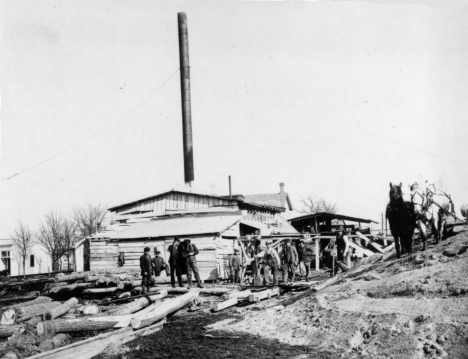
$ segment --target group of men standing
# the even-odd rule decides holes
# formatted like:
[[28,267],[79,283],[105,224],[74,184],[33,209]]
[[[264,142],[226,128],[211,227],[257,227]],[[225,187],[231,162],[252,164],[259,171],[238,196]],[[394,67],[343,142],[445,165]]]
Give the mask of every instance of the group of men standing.
[[[293,245],[291,239],[287,239],[283,243],[281,250],[279,253],[272,247],[272,242],[268,241],[264,245],[258,244],[251,254],[256,258],[252,263],[254,278],[258,278],[263,267],[263,271],[265,284],[270,284],[272,276],[273,285],[278,285],[278,273],[282,269],[283,282],[291,284],[294,282],[297,268],[303,262],[305,269],[305,275],[306,281],[309,276],[310,270],[310,265],[313,258],[313,251],[301,240],[297,248]],[[235,249],[235,253],[230,258],[229,265],[234,282],[240,282],[239,273],[245,265],[243,262],[238,249]]]
[[181,244],[179,237],[175,237],[173,243],[169,246],[168,250],[170,254],[169,259],[169,269],[158,248],[154,248],[155,256],[151,259],[149,246],[144,248],[144,253],[140,258],[140,266],[142,278],[142,292],[145,293],[153,283],[153,273],[157,278],[164,269],[166,273],[170,272],[172,288],[176,286],[175,277],[177,277],[179,287],[184,287],[182,279],[182,275],[187,274],[188,288],[192,288],[192,271],[194,275],[199,287],[203,289],[199,274],[196,258],[199,252],[195,244],[191,243],[190,238],[186,238]]

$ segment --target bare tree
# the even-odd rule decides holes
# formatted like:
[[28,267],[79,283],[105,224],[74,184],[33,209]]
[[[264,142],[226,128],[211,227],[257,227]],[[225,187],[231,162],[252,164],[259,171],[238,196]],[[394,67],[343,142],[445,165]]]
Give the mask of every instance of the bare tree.
[[35,243],[35,240],[33,234],[28,226],[20,222],[18,228],[16,228],[14,232],[11,236],[14,246],[18,254],[18,256],[22,261],[23,272],[23,276],[25,276],[25,264],[27,256],[29,255]]
[[78,232],[81,238],[83,238],[93,234],[97,232],[100,225],[105,216],[107,211],[100,205],[94,206],[88,203],[87,207],[79,208],[75,209],[73,214],[73,218],[75,222]]
[[304,198],[299,201],[303,204],[303,208],[299,211],[300,213],[311,214],[323,212],[333,214],[337,213],[338,207],[335,203],[331,203],[323,199],[316,199],[310,195]]
[[64,219],[62,223],[62,227],[63,245],[64,255],[67,257],[68,269],[70,269],[70,258],[74,251],[74,246],[78,239],[76,222],[68,219]]
[[45,249],[50,256],[52,261],[52,268],[54,271],[59,270],[60,259],[64,253],[63,226],[64,219],[59,215],[55,212],[51,211],[46,214],[44,219],[41,223],[37,236],[38,241],[42,244]]

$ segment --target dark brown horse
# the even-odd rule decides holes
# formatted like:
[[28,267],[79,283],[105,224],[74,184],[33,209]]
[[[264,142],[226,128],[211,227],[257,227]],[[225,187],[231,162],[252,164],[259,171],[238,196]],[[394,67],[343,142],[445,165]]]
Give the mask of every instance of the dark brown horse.
[[412,239],[416,224],[416,217],[415,219],[413,204],[407,201],[404,201],[402,191],[402,184],[398,185],[393,185],[390,182],[390,191],[389,193],[390,201],[387,206],[386,211],[386,217],[389,221],[390,229],[395,241],[395,247],[398,259],[403,253],[412,253]]

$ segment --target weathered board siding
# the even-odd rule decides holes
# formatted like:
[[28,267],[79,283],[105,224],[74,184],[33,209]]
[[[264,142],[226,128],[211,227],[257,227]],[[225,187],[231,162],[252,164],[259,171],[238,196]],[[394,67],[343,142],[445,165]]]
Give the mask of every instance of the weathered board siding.
[[170,193],[151,199],[128,205],[129,206],[122,207],[116,210],[117,214],[129,213],[134,212],[144,211],[163,212],[167,209],[190,209],[203,208],[217,206],[225,206],[237,204],[236,200],[223,199],[207,196],[184,193]]
[[[111,268],[118,268],[118,257],[120,252],[125,253],[125,261],[124,268],[134,271],[140,271],[139,263],[139,259],[143,253],[145,247],[150,247],[152,257],[154,253],[155,246],[167,262],[169,258],[168,248],[173,242],[173,238],[166,238],[162,239],[134,240],[121,240],[117,242],[91,241],[91,254],[90,258],[91,264],[91,270],[95,270]],[[217,245],[217,237],[209,236],[197,237],[192,238],[192,242],[196,245],[200,252],[197,256],[197,262],[201,278],[204,280],[214,280],[218,279]]]
[[103,240],[101,241],[90,241],[90,271],[97,270],[114,269],[118,268],[118,264],[119,248],[118,243]]
[[219,275],[219,278],[228,279],[230,274],[229,261],[230,256],[234,253],[234,249],[235,241],[231,239],[226,239],[220,238],[216,241],[217,249],[217,253],[216,257]]

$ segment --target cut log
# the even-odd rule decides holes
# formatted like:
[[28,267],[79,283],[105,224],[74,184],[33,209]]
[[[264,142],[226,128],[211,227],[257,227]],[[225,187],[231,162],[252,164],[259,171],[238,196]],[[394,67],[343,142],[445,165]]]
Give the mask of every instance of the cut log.
[[5,298],[1,298],[0,301],[0,303],[4,303],[20,301],[25,301],[33,299],[39,297],[40,293],[38,292],[30,292],[23,296],[17,296]]
[[17,319],[17,310],[14,308],[5,308],[7,309],[3,309],[1,313],[0,324],[3,325],[11,325],[16,323]]
[[155,310],[142,317],[132,319],[130,324],[133,329],[139,329],[144,327],[149,326],[163,319],[169,315],[179,310],[193,301],[199,295],[199,291],[192,291],[181,296],[164,302],[163,302],[155,308]]
[[124,292],[120,294],[117,297],[120,299],[131,297],[131,293],[129,292]]
[[66,282],[51,282],[49,283],[48,283],[44,286],[44,290],[47,290],[54,287],[59,287],[68,285],[68,283]]
[[135,280],[131,281],[122,281],[118,283],[117,287],[122,290],[128,290],[137,287],[141,286],[142,283],[141,280]]
[[29,357],[28,359],[76,359],[79,352],[79,359],[91,359],[100,353],[111,344],[124,344],[137,338],[154,333],[162,329],[165,322],[164,320],[149,327],[134,331],[128,327],[116,330],[112,332],[106,333],[77,342],[46,352]]
[[150,301],[155,301],[160,300],[166,297],[167,297],[168,293],[167,290],[161,289],[159,293],[147,296]]
[[34,317],[25,322],[26,323],[32,326],[36,326],[39,322],[43,321],[43,318],[41,317]]
[[109,310],[108,314],[111,315],[121,315],[130,314],[138,311],[148,306],[150,302],[147,297],[143,297],[143,298],[136,299],[136,300],[127,304],[118,307],[118,308]]
[[223,295],[223,299],[227,300],[231,299],[236,298],[239,300],[249,299],[248,298],[250,294],[251,296],[252,292],[249,290],[243,290],[245,291],[240,291],[229,293]]
[[70,292],[77,291],[81,291],[89,287],[94,285],[94,283],[90,282],[86,283],[77,283],[69,285],[59,287],[55,287],[50,289],[50,292],[57,294],[58,293]]
[[25,307],[31,305],[39,304],[44,303],[50,302],[53,300],[49,297],[44,296],[40,296],[31,301],[20,303],[8,306],[8,308],[14,308]]
[[75,281],[81,279],[85,279],[87,275],[86,273],[82,272],[80,273],[74,273],[67,275],[57,275],[54,280],[56,281],[54,282],[72,281]]
[[271,288],[273,289],[268,289],[260,292],[252,293],[249,297],[249,302],[258,302],[262,300],[272,298],[270,297],[276,296],[280,294],[280,292],[279,288]]
[[92,294],[96,295],[103,294],[110,294],[115,293],[120,290],[119,289],[118,287],[109,287],[105,288],[90,288],[83,290],[82,294]]
[[24,321],[33,317],[42,316],[50,310],[57,307],[61,305],[61,303],[59,302],[54,301],[52,302],[43,303],[32,305],[30,305],[25,307],[21,307],[17,308],[18,313],[18,317],[22,321]]
[[84,315],[92,315],[100,313],[100,309],[98,305],[94,304],[90,304],[84,306],[82,311]]
[[234,298],[218,303],[214,306],[213,311],[216,312],[229,308],[238,304],[238,298]]
[[56,333],[54,334],[63,333],[85,332],[92,331],[99,331],[111,329],[119,322],[103,321],[97,321],[76,319],[64,320],[58,319],[53,321],[42,322],[38,323],[36,329],[38,334],[42,335],[45,333]]
[[70,337],[66,334],[60,333],[62,334],[58,334],[51,338],[46,339],[41,341],[39,345],[39,349],[44,352],[48,351],[61,347],[65,345],[70,341]]
[[221,288],[194,288],[192,289],[176,287],[177,288],[168,287],[164,287],[158,286],[160,287],[155,287],[159,290],[165,290],[170,294],[184,294],[189,292],[193,290],[196,290],[200,292],[200,294],[207,295],[215,295],[219,296],[230,293],[234,290],[232,289],[219,287]]
[[98,280],[99,278],[99,276],[90,274],[87,274],[85,277],[85,282],[94,282]]
[[16,324],[17,325],[0,325],[0,338],[10,337],[11,335],[23,332],[25,330],[25,326]]
[[116,316],[112,315],[91,317],[87,319],[94,321],[102,321],[113,322],[117,321],[119,323],[115,325],[116,328],[127,327],[129,326],[132,319],[142,317],[152,312],[156,308],[156,304],[154,303],[144,309],[136,313],[131,314],[119,315]]
[[52,309],[48,311],[44,314],[44,320],[52,320],[57,318],[63,315],[69,311],[71,309],[78,304],[78,299],[77,299],[73,297],[61,305]]

